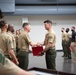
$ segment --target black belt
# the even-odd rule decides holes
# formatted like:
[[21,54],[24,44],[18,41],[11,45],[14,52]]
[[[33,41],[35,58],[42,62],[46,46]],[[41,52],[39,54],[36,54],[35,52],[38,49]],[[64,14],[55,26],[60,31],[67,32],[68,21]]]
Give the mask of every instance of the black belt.
[[51,50],[56,48],[54,47],[56,46],[54,46],[50,48]]
[[12,60],[12,59],[9,55],[5,55],[8,59]]

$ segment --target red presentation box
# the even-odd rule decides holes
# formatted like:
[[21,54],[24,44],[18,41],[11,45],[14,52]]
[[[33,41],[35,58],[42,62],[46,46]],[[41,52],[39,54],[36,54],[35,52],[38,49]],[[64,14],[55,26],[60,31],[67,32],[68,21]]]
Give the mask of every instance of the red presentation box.
[[34,56],[38,56],[39,53],[43,51],[43,47],[42,46],[38,46],[36,47],[32,47],[32,51]]
[[70,51],[72,51],[72,47],[71,46],[69,47]]

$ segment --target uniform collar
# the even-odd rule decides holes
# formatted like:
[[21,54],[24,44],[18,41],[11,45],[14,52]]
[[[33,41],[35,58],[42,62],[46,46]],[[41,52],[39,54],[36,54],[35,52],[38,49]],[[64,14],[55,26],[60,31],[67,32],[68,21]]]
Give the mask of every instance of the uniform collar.
[[9,30],[8,33],[11,33]]
[[7,33],[13,34],[9,31]]
[[25,31],[24,31],[24,33],[29,33]]
[[47,32],[52,32],[54,30],[52,29],[51,29]]
[[8,33],[3,31],[2,31],[1,33]]

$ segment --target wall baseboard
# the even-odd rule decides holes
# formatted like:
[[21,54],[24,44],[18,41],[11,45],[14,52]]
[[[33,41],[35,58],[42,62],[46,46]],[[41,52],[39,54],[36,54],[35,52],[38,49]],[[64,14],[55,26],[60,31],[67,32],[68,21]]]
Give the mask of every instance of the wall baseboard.
[[55,50],[58,52],[62,52],[64,50]]

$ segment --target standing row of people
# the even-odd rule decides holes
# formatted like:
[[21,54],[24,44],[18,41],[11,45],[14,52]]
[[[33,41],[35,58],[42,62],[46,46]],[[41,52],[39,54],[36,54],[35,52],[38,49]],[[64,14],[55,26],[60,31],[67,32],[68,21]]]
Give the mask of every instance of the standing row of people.
[[[69,33],[69,31],[70,29],[69,28],[66,28],[66,30],[64,28],[61,29],[62,32],[62,48],[63,48],[63,52],[64,54],[63,54],[63,57],[67,57],[69,59],[73,58],[74,55],[75,58],[74,59],[76,58],[75,54],[76,55],[75,53],[76,50],[75,50],[75,45],[76,45],[76,32],[75,32],[75,27],[74,26],[71,28],[72,33]],[[71,51],[72,51],[72,54],[71,54]],[[72,55],[73,54],[73,55]]]
[[[16,65],[17,65],[21,68],[25,70],[29,69],[28,68],[29,60],[29,46],[33,46],[32,47],[36,46],[40,46],[44,45],[45,47],[43,51],[39,53],[39,56],[41,56],[45,53],[46,54],[45,57],[47,69],[51,69],[56,70],[56,52],[55,48],[56,40],[56,35],[52,28],[52,21],[48,20],[44,21],[44,25],[45,29],[49,32],[45,35],[45,39],[43,43],[35,43],[37,44],[32,43],[31,39],[30,38],[28,33],[30,32],[31,28],[30,24],[28,23],[23,23],[22,28],[23,26],[24,31],[18,30],[16,32],[17,35],[14,35],[14,26],[12,25],[7,24],[9,23],[5,23],[7,22],[3,20],[1,21],[0,22],[0,27],[1,31],[0,36],[1,40],[0,38],[0,48],[2,51],[2,52],[5,56],[6,57],[9,59],[14,61]],[[17,54],[17,58],[16,56]]]
[[[14,42],[15,43],[14,39],[15,40],[12,32],[12,28],[10,27],[13,27],[9,25],[5,22],[7,21],[0,21],[0,26],[1,30],[0,37],[0,50],[1,48],[3,52],[6,57],[10,59],[11,57],[14,61],[15,59],[15,61],[18,66],[19,63],[16,57],[14,52],[15,46]],[[7,32],[7,30],[8,30],[8,31]]]
[[74,25],[71,30],[72,30],[72,34],[71,43],[72,53],[72,57],[73,61],[75,61],[76,63],[76,33]]
[[33,47],[35,46],[39,46],[44,45],[45,47],[43,51],[39,53],[39,56],[41,56],[45,53],[46,53],[45,57],[47,69],[51,69],[56,70],[56,52],[55,48],[56,40],[56,35],[52,28],[52,22],[49,20],[48,20],[44,21],[44,23],[45,29],[49,32],[45,35],[45,39],[43,43],[35,43],[37,44],[32,43],[32,42],[28,34],[29,33],[31,28],[30,29],[30,24],[28,23],[23,23],[23,26],[22,26],[24,30],[19,36],[18,47],[20,51],[18,53],[19,66],[23,69],[26,70],[28,68],[29,60],[29,54],[28,56],[29,49],[29,45]]
[[[16,57],[16,55],[15,55],[15,47],[16,47],[15,45],[17,44],[15,44],[15,39],[13,33],[14,32],[14,27],[12,25],[8,25],[8,23],[5,20],[2,20],[0,21],[0,29],[1,29],[1,32],[0,32],[0,75],[6,75],[7,74],[7,75],[35,75],[35,74],[32,74],[23,70],[17,66],[16,65],[19,65],[19,63]],[[12,59],[14,60],[15,64],[14,63],[10,61]],[[10,60],[9,60],[10,59]],[[16,64],[16,65],[15,64]]]

